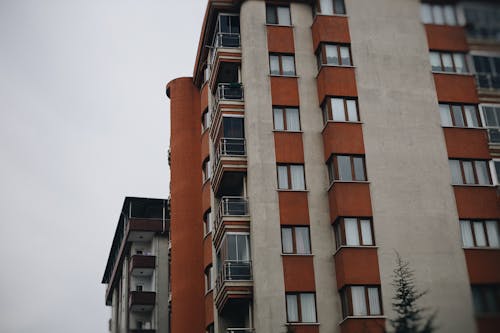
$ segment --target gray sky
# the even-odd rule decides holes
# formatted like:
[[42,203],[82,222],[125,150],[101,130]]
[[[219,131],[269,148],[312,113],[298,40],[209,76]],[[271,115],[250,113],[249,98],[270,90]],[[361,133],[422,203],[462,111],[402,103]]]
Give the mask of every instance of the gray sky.
[[109,311],[104,304],[104,287],[100,283],[124,195],[167,198],[169,173],[167,159],[169,135],[169,104],[164,92],[165,83],[178,76],[191,76],[206,0],[0,0],[0,248],[2,255],[0,261],[0,333],[106,332]]

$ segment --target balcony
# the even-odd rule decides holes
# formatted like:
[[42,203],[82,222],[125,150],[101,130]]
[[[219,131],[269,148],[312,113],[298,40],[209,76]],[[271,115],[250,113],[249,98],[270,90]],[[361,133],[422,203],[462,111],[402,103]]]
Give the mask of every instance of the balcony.
[[155,268],[156,257],[148,255],[132,255],[130,263],[130,270],[132,275],[137,276],[148,276],[152,275]]
[[248,198],[239,196],[225,196],[221,198],[218,210],[216,211],[214,224],[215,228],[214,237],[214,243],[216,247],[218,247],[226,229],[241,229],[243,228],[248,229],[250,220],[248,206]]
[[218,309],[221,310],[229,299],[246,299],[251,298],[253,282],[252,281],[252,265],[251,261],[243,261],[225,260],[223,263],[216,282],[216,297],[215,302]]
[[217,49],[218,48],[239,48],[241,44],[240,43],[240,34],[238,33],[217,33],[214,39],[214,43],[213,47]]
[[217,117],[217,113],[221,111],[220,110],[223,104],[241,104],[244,99],[244,92],[243,87],[241,83],[233,82],[235,83],[218,83],[215,93],[215,101],[214,108],[215,112],[214,119],[218,118]]
[[132,312],[142,312],[151,311],[154,307],[156,299],[156,293],[149,291],[150,292],[142,291],[131,291],[129,297],[129,307]]
[[230,187],[236,179],[229,178],[225,177],[224,173],[229,172],[238,172],[236,173],[246,172],[247,163],[246,158],[246,147],[244,138],[221,138],[218,145],[216,146],[214,159],[213,170],[212,174],[213,174],[212,184],[214,191],[218,194],[219,185],[226,185]]
[[252,328],[227,328],[226,333],[252,333],[256,331]]

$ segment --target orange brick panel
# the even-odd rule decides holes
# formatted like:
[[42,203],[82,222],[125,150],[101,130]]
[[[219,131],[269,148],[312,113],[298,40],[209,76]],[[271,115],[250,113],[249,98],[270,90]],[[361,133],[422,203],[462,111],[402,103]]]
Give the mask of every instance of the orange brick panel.
[[341,327],[341,333],[385,333],[385,319],[381,318],[365,318],[367,317],[360,318],[350,317],[342,322],[340,325]]
[[281,163],[304,163],[304,154],[302,137],[302,133],[286,132],[274,132],[275,149],[276,157],[276,162]]
[[500,284],[500,251],[498,250],[464,249],[470,281],[471,284]]
[[323,136],[325,160],[326,162],[329,158],[332,153],[344,154],[365,154],[362,130],[362,125],[358,123],[336,122],[328,122],[322,134]]
[[348,21],[347,17],[337,16],[329,16],[317,15],[314,20],[312,27],[312,32],[314,52],[318,47],[320,42],[344,43],[348,44],[351,42],[350,37],[348,25]]
[[293,326],[292,324],[293,331],[291,332],[298,333],[319,333],[319,326],[315,325],[306,325],[294,324]]
[[429,49],[433,50],[437,50],[457,52],[469,52],[469,47],[466,38],[466,34],[464,28],[460,26],[454,26],[438,25],[426,24],[425,27],[428,43]]
[[205,295],[205,325],[206,327],[214,322],[214,308],[213,291],[211,291]]
[[355,70],[351,67],[322,66],[318,75],[317,80],[318,94],[319,102],[322,103],[326,95],[336,96],[357,97],[357,91],[355,75]]
[[488,136],[486,130],[482,130],[459,128],[444,128],[445,139],[449,158],[460,158],[483,159],[489,159],[491,158],[488,146]]
[[200,99],[201,97],[200,104],[200,112],[201,114],[205,111],[208,106],[208,94],[209,88],[208,90],[209,85],[207,84],[206,84],[202,87],[201,92],[201,94]]
[[482,219],[500,219],[500,206],[498,201],[496,188],[492,187],[474,186],[454,186],[455,198],[459,217],[463,219],[471,218]]
[[294,43],[293,28],[289,26],[267,26],[267,32],[268,50],[269,52],[284,53],[294,53]]
[[367,183],[345,182],[335,182],[330,189],[328,194],[329,200],[331,222],[335,221],[340,216],[347,216],[368,217],[372,216],[372,212],[370,195],[369,184]]
[[477,104],[479,101],[476,90],[475,79],[472,75],[461,75],[453,74],[433,73],[437,95],[439,102],[445,102],[466,103]]
[[346,285],[376,285],[380,284],[380,278],[378,261],[377,250],[374,248],[351,248],[345,247],[337,251],[334,257],[335,261],[335,270],[337,281],[337,288],[340,289]]
[[204,268],[208,267],[211,263],[212,265],[212,237],[210,234],[206,236],[203,241],[203,256]]
[[312,256],[283,256],[283,266],[285,286],[285,291],[290,292],[314,292],[315,290],[314,268]]
[[298,82],[296,77],[287,77],[271,76],[271,86],[272,104],[282,106],[299,106]]
[[298,225],[309,224],[308,200],[307,196],[307,192],[278,191],[278,196],[279,200],[280,220],[281,225]]

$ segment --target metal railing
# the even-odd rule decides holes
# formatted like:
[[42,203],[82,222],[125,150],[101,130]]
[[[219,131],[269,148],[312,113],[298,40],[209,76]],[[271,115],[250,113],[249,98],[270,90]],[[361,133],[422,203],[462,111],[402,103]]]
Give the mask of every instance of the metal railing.
[[225,196],[221,198],[215,218],[215,227],[218,232],[222,222],[222,218],[226,216],[249,216],[248,205],[248,198],[244,197],[236,196]]
[[226,333],[253,333],[254,331],[254,329],[252,328],[227,328]]
[[251,261],[245,261],[225,260],[222,265],[222,268],[219,273],[217,279],[216,286],[217,290],[221,290],[223,283],[227,281],[247,281],[252,280],[252,265]]
[[217,87],[215,99],[216,107],[220,101],[242,101],[244,97],[243,87],[241,83],[219,83]]
[[239,48],[240,46],[240,34],[238,33],[218,33],[215,37],[214,43],[213,47],[217,48],[221,47],[230,48]]
[[476,73],[477,86],[478,84],[479,88],[481,88],[492,89],[492,90],[496,89],[500,89],[500,75],[489,73]]
[[218,146],[216,147],[215,152],[213,170],[212,174],[214,174],[218,167],[220,160],[223,156],[245,156],[246,152],[245,139],[243,138],[221,138]]

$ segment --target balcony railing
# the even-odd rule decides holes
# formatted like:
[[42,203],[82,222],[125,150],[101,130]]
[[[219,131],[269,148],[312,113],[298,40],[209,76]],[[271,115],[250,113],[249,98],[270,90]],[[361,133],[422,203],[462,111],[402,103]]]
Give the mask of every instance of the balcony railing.
[[240,46],[240,34],[238,33],[219,33],[215,36],[214,45],[212,45],[216,48],[222,47],[227,48],[239,48]]
[[220,101],[242,101],[244,97],[243,88],[242,83],[219,83],[216,92],[215,101],[216,107]]
[[488,128],[488,133],[489,143],[498,144],[500,144],[500,128]]
[[247,281],[252,280],[252,268],[251,261],[241,261],[227,260],[223,262],[221,272],[220,270],[216,285],[217,290],[221,290],[222,285],[227,281]]
[[496,90],[496,89],[500,89],[500,75],[496,74],[488,73],[477,73],[476,75],[477,85],[481,88]]
[[219,144],[216,148],[215,152],[215,156],[213,170],[213,175],[217,169],[221,159],[224,156],[234,156],[232,157],[244,156],[246,155],[245,138],[221,138]]
[[221,198],[218,209],[215,218],[215,227],[218,231],[222,222],[223,217],[232,216],[249,216],[248,205],[248,198],[244,197],[234,196],[225,196]]
[[227,328],[226,333],[253,333],[255,330],[252,328]]

